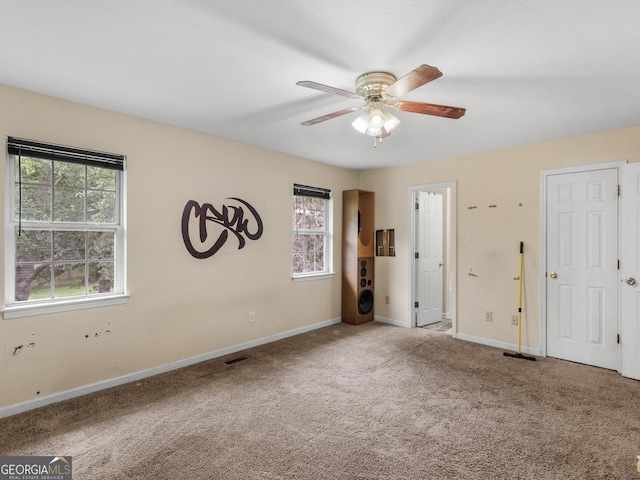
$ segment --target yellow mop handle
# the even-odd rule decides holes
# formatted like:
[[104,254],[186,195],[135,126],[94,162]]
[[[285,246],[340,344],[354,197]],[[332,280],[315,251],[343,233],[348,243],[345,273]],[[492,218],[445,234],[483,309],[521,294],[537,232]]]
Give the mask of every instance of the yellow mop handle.
[[518,349],[517,351],[519,355],[521,352],[521,331],[522,309],[522,296],[523,274],[523,242],[520,242],[520,256],[519,279],[519,287],[518,310]]

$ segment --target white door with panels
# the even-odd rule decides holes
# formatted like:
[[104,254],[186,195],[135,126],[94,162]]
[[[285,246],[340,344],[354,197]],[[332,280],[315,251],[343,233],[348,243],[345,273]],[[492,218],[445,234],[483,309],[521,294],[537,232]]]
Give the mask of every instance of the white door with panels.
[[547,355],[554,357],[614,370],[618,370],[618,168],[605,168],[596,170],[546,176],[546,210],[547,218],[546,243]]
[[621,250],[620,285],[621,311],[621,324],[620,335],[622,359],[621,366],[622,375],[640,380],[640,163],[634,163],[623,166],[621,180],[621,236],[620,240]]
[[418,206],[417,214],[418,218],[418,237],[417,241],[418,249],[416,289],[418,305],[417,312],[417,326],[422,326],[442,321],[443,283],[443,195],[435,193],[418,191],[416,199]]

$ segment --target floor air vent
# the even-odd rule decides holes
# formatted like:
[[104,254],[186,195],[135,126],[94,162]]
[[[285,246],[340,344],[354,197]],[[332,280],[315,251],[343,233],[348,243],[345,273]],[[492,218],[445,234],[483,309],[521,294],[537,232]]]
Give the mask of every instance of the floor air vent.
[[224,362],[225,364],[229,365],[243,361],[248,359],[250,357],[245,356],[241,356],[233,359],[228,360]]

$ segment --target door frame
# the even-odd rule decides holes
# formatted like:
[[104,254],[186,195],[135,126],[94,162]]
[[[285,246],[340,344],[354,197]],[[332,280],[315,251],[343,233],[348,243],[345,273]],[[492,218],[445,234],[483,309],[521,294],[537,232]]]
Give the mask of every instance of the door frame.
[[[606,169],[616,169],[618,172],[618,179],[621,179],[622,168],[627,162],[623,160],[614,160],[616,161],[603,162],[592,164],[572,166],[542,171],[540,177],[540,190],[541,194],[540,203],[541,214],[539,264],[539,334],[540,356],[547,357],[547,304],[546,283],[547,247],[546,243],[547,233],[547,177],[555,175],[587,172]],[[618,253],[620,250],[620,209],[618,204],[618,220],[617,243]],[[620,347],[618,350],[618,371],[620,371],[621,353]],[[618,330],[620,327],[620,309],[618,309]],[[618,285],[617,298],[620,303],[620,294]],[[618,277],[620,273],[618,270]]]
[[407,256],[410,267],[408,271],[409,277],[408,282],[410,295],[408,304],[410,315],[408,324],[410,328],[416,328],[416,311],[415,307],[416,295],[416,267],[415,254],[417,246],[416,241],[417,227],[416,223],[415,206],[418,191],[430,191],[448,189],[450,194],[447,210],[448,217],[447,221],[450,227],[447,239],[450,256],[450,264],[446,268],[447,276],[452,286],[451,296],[449,300],[451,306],[452,336],[456,338],[457,324],[456,314],[457,308],[457,244],[456,197],[456,191],[457,181],[443,182],[417,185],[408,187],[408,249]]

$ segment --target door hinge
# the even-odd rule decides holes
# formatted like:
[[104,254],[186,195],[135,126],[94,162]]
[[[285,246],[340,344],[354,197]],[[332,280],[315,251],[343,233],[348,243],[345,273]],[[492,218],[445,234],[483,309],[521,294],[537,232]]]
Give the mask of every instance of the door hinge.
[[620,267],[620,261],[618,258],[617,263],[617,268],[619,271]]
[[419,308],[419,302],[417,301],[415,301],[414,305],[416,309]]
[[620,334],[617,334],[617,343],[620,344]]
[[418,210],[419,210],[419,202],[416,202],[415,205],[415,209]]
[[415,259],[419,259],[419,252],[415,252],[414,257],[415,255]]
[[621,194],[621,186],[619,185],[617,185],[617,193],[619,197]]

